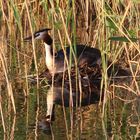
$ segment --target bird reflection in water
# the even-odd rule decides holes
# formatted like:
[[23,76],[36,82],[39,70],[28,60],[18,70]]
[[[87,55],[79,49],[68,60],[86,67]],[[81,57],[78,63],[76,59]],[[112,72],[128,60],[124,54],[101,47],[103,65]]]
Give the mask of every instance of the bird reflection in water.
[[[76,76],[75,69],[72,69],[71,72],[71,78],[72,94],[70,91],[70,85],[67,71],[63,74],[56,74],[54,78],[54,82],[52,86],[50,86],[50,87],[47,94],[47,114],[45,119],[39,122],[39,126],[47,135],[47,133],[51,133],[51,131],[50,127],[57,116],[55,116],[55,105],[61,105],[65,107],[70,107],[68,106],[73,105],[73,107],[83,106],[87,106],[89,105],[98,103],[101,98],[102,101],[104,96],[104,92],[103,88],[101,92],[100,88],[101,86],[101,73],[100,66],[99,68],[98,65],[95,67],[88,67],[80,68],[78,72],[79,74],[77,78]],[[42,77],[47,77],[49,83],[52,83],[51,78],[52,80],[51,74],[49,77],[49,74],[46,70],[44,73],[39,76]],[[122,75],[127,74],[127,71],[123,70],[124,69],[119,69],[117,75]],[[109,72],[113,69],[109,68],[112,69],[108,71],[109,74],[110,75],[112,74],[110,73]],[[62,82],[64,81],[63,88],[62,86]],[[70,100],[70,96],[72,96],[72,100]],[[76,85],[77,83],[78,87],[77,89]],[[80,82],[81,88],[79,85]],[[73,101],[72,103],[70,102]]]
[[[55,116],[55,107],[56,105],[60,105],[66,107],[68,107],[72,105],[72,107],[80,107],[98,103],[101,97],[101,101],[103,98],[103,97],[104,96],[100,97],[100,84],[101,81],[97,79],[93,81],[90,80],[86,77],[80,77],[78,80],[80,79],[81,85],[81,87],[78,86],[78,88],[75,87],[76,83],[76,79],[73,79],[72,82],[72,94],[70,91],[70,86],[68,81],[66,80],[64,80],[64,85],[62,88],[62,79],[57,77],[59,79],[59,83],[58,81],[56,82],[51,86],[50,87],[47,93],[47,113],[46,118],[40,121],[38,125],[39,125],[39,129],[43,131],[46,134],[51,134],[51,126],[53,121],[55,121],[55,118],[58,116]],[[71,99],[70,96],[72,96],[72,100],[69,100]],[[71,102],[72,101],[72,104]]]

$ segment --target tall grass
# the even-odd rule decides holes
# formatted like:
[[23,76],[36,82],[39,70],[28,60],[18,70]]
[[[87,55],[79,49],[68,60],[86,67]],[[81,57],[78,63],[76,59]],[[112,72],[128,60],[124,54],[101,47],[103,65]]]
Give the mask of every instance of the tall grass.
[[[86,1],[82,0],[74,1],[76,0],[68,1],[46,1],[48,0],[34,1],[23,0],[17,1],[10,0],[8,1],[1,1],[0,6],[0,10],[1,38],[5,38],[1,40],[2,44],[7,41],[6,45],[1,45],[0,50],[0,64],[2,67],[1,71],[4,74],[7,87],[7,98],[10,97],[11,102],[14,113],[16,113],[16,107],[14,101],[14,88],[17,83],[16,80],[23,81],[22,86],[24,90],[25,96],[29,95],[30,88],[28,79],[28,75],[37,75],[37,80],[39,74],[45,68],[44,55],[44,49],[39,46],[43,45],[39,42],[35,42],[33,37],[31,44],[25,44],[22,39],[29,34],[33,35],[34,31],[46,27],[52,28],[52,31],[54,43],[53,46],[57,47],[57,44],[62,44],[58,47],[63,49],[65,55],[65,45],[67,44],[75,47],[71,47],[71,56],[73,56],[75,62],[78,82],[77,85],[80,85],[80,81],[78,78],[78,74],[77,61],[74,55],[75,48],[77,43],[87,44],[93,47],[95,47],[101,50],[102,58],[102,86],[101,90],[103,90],[105,96],[102,104],[103,118],[105,114],[106,104],[109,96],[108,88],[110,84],[108,74],[107,76],[107,71],[112,64],[117,63],[121,65],[130,69],[133,78],[132,82],[133,86],[128,89],[134,91],[135,94],[139,95],[140,91],[138,83],[136,77],[139,73],[140,67],[140,61],[139,63],[140,53],[139,40],[140,26],[140,5],[138,0],[132,1],[125,0],[125,1],[120,0],[104,1],[96,0],[98,1]],[[68,72],[70,88],[71,98],[72,101],[72,81],[70,72],[71,68],[68,63],[68,60],[66,59],[67,66],[69,67]],[[0,103],[0,108],[4,131],[5,131],[4,116],[1,105]],[[39,104],[39,96],[37,92],[38,106]],[[109,59],[112,63],[108,66],[108,61]],[[37,89],[39,89],[39,79],[37,85]],[[7,50],[5,54],[2,49]],[[73,113],[73,109],[71,107],[71,114]],[[36,116],[38,119],[38,111]],[[122,88],[126,88],[124,85]],[[3,102],[1,98],[0,102]],[[72,126],[71,128],[71,134],[72,132]],[[24,80],[22,79],[24,76]]]

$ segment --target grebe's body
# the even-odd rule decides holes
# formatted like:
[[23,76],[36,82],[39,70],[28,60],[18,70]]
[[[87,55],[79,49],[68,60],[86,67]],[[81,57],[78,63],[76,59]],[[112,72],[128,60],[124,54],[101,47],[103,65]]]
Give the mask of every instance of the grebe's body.
[[[66,55],[65,55],[64,54],[63,50],[59,50],[58,52],[53,55],[52,41],[53,41],[48,32],[51,29],[44,29],[39,31],[38,31],[34,33],[34,39],[42,39],[44,43],[46,54],[46,62],[47,68],[48,68],[50,73],[52,74],[64,72],[66,69],[67,71],[67,66],[65,61],[67,59],[69,62],[70,58],[70,47],[66,47],[65,49],[66,53]],[[76,45],[76,51],[75,55],[77,60],[78,67],[86,65],[91,66],[92,66],[96,64],[100,65],[101,61],[101,54],[99,50],[95,48],[92,48],[88,46],[82,45]],[[23,40],[27,41],[32,39],[32,36],[28,37]],[[74,63],[72,60],[72,65],[73,67]],[[65,59],[65,56],[68,58]]]
[[[65,71],[66,69],[67,71],[67,65],[65,61],[65,56],[63,50],[61,50],[56,53],[55,54],[54,59],[55,57],[54,62],[54,66],[53,63],[53,54],[51,50],[50,46],[48,46],[48,45],[44,43],[45,44],[46,56],[46,63],[47,67],[51,73],[60,73]],[[93,49],[89,47],[82,45],[78,45],[76,46],[78,50],[78,51],[76,55],[77,57],[77,62],[79,67],[83,66],[87,64],[88,66],[90,65],[92,66],[96,64],[100,64],[100,58],[94,55],[95,51],[97,55],[98,52],[99,54],[99,50],[95,49]],[[67,47],[65,48],[66,56],[69,63],[70,53],[70,47]],[[74,64],[73,59],[72,61],[72,67]],[[90,54],[88,53],[89,51],[90,53]]]

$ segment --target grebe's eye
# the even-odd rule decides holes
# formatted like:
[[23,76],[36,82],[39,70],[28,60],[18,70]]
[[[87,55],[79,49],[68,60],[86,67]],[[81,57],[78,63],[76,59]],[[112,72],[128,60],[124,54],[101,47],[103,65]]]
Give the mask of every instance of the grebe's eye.
[[41,34],[39,33],[35,33],[35,35],[33,36],[37,37]]

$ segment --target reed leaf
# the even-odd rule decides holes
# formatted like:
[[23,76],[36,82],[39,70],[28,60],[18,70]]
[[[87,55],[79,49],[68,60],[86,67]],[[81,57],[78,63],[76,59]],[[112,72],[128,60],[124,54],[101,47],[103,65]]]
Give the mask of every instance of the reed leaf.
[[134,38],[130,37],[129,39],[125,37],[113,36],[115,37],[110,37],[109,40],[114,41],[127,42],[131,42],[129,41],[136,42],[140,39],[136,38]]

